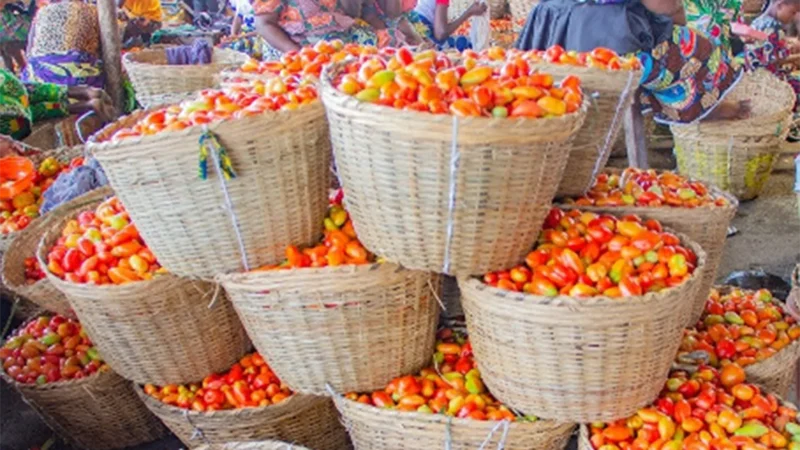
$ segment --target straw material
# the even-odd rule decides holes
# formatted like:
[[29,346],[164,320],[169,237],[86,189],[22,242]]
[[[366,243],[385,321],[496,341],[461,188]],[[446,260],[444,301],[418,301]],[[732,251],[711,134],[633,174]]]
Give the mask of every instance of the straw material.
[[146,108],[167,104],[177,103],[189,97],[197,91],[215,87],[215,76],[224,69],[241,65],[249,59],[246,54],[226,49],[213,48],[212,63],[207,65],[167,65],[166,48],[143,50],[126,54],[123,58],[124,67],[129,76],[135,90],[137,101]]
[[226,276],[220,279],[255,346],[279,378],[295,392],[324,395],[328,384],[339,392],[370,391],[384,386],[395,377],[417,371],[429,363],[434,348],[438,306],[433,288],[438,286],[439,278],[429,273],[404,269],[389,263],[380,264],[256,272]]
[[614,71],[595,68],[569,66],[542,63],[535,66],[559,78],[574,75],[579,76],[584,93],[594,96],[582,128],[575,137],[563,178],[555,196],[562,197],[582,195],[591,187],[597,175],[605,166],[611,154],[612,149],[623,123],[624,114],[631,106],[642,74],[638,71]]
[[686,325],[691,327],[697,322],[704,311],[710,289],[714,285],[718,266],[720,262],[727,236],[728,226],[735,215],[738,207],[738,201],[731,195],[712,187],[710,191],[716,198],[723,197],[728,201],[728,205],[722,207],[711,205],[694,208],[658,207],[629,206],[623,207],[604,207],[561,205],[558,207],[570,209],[574,207],[583,211],[589,211],[599,213],[607,213],[620,217],[633,214],[645,219],[654,219],[658,221],[664,226],[674,229],[685,234],[699,245],[706,254],[706,263],[696,296],[693,302],[691,313]]
[[501,401],[528,414],[559,421],[580,422],[605,421],[627,416],[653,400],[661,389],[678,348],[705,265],[705,255],[700,246],[680,235],[682,241],[698,255],[698,266],[694,274],[679,286],[637,297],[614,299],[600,296],[582,299],[563,296],[544,297],[492,288],[476,278],[460,278],[459,282],[471,342],[486,386]]
[[549,119],[466,118],[400,110],[361,102],[336,90],[330,81],[344,66],[336,63],[323,72],[321,90],[331,128],[331,134],[340,181],[347,195],[345,200],[360,240],[371,251],[405,267],[448,274],[475,274],[503,269],[522,259],[535,239],[548,212],[568,158],[572,139],[583,122],[587,104],[577,113]]
[[[476,0],[451,0],[448,7],[448,21],[451,22],[459,18]],[[507,0],[485,0],[489,8],[490,19],[500,19],[504,17],[508,8]]]
[[24,260],[29,257],[35,257],[39,243],[44,233],[53,228],[53,222],[72,211],[87,209],[91,205],[103,200],[109,194],[107,189],[98,189],[59,206],[43,217],[33,222],[25,229],[17,233],[2,261],[2,278],[4,285],[17,294],[41,306],[47,310],[69,316],[75,316],[65,295],[53,286],[47,278],[30,285],[26,283]]
[[680,173],[714,185],[731,193],[741,200],[748,200],[758,196],[769,177],[780,152],[780,147],[790,130],[795,95],[790,85],[764,70],[745,74],[741,81],[725,99],[733,101],[749,100],[752,110],[750,118],[741,120],[705,121],[682,125],[671,125],[675,146],[674,151]]
[[515,22],[520,20],[525,21],[532,10],[538,4],[540,0],[508,0],[509,7],[512,17]]
[[59,216],[54,216],[50,230],[44,233],[36,255],[45,271],[47,278],[54,287],[66,295],[78,318],[108,364],[123,377],[141,383],[167,384],[193,382],[209,374],[226,370],[249,349],[250,344],[232,306],[222,291],[212,283],[179,278],[172,275],[158,275],[153,280],[114,285],[73,284],[60,279],[46,269],[47,253],[59,236],[65,224],[82,211],[94,209],[101,199],[79,207],[61,210]]
[[765,0],[744,0],[742,3],[742,7],[741,12],[747,14],[760,14],[762,10]]
[[223,189],[221,177],[209,160],[207,181],[198,178],[199,139],[204,130],[199,127],[113,142],[106,142],[117,129],[130,125],[147,113],[141,112],[127,117],[100,132],[89,148],[100,162],[111,184],[126,207],[144,239],[164,267],[178,276],[210,278],[217,274],[243,270],[245,258],[250,269],[281,262],[287,244],[312,245],[320,239],[320,226],[327,212],[331,151],[327,123],[321,102],[316,102],[292,111],[269,112],[262,115],[210,124],[207,128],[215,133],[226,150],[237,178],[224,181],[228,196]]
[[351,448],[347,434],[339,421],[339,416],[331,400],[323,397],[296,394],[281,403],[260,407],[202,412],[180,408],[165,404],[145,394],[137,385],[135,389],[146,406],[186,445],[191,448],[214,444],[223,444],[235,441],[255,441],[265,439],[274,439],[295,443],[316,450],[343,450]]
[[464,313],[461,303],[461,296],[457,281],[454,277],[446,276],[441,276],[441,301],[444,307],[442,314],[445,318],[452,318],[463,317]]
[[[356,450],[427,450],[436,449],[469,450],[502,448],[509,450],[562,450],[574,428],[574,424],[559,424],[551,421],[517,422],[478,421],[469,419],[451,418],[442,415],[421,413],[378,408],[349,400],[342,397],[335,397],[336,406],[342,414],[345,425],[350,433]],[[507,422],[507,433],[504,437]]]
[[139,400],[128,382],[110,370],[105,370],[85,378],[41,385],[20,384],[10,379],[4,371],[0,371],[0,377],[19,391],[25,401],[35,409],[49,426],[65,439],[74,443],[77,448],[92,450],[111,449],[133,446],[158,439],[165,434],[164,428]]
[[243,442],[239,442],[211,445],[204,445],[197,448],[197,450],[311,450],[304,447],[290,443],[268,440],[270,441]]

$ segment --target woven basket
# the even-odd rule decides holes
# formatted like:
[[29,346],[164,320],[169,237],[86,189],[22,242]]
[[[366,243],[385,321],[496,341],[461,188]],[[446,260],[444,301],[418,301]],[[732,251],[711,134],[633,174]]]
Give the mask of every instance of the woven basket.
[[760,14],[764,5],[765,0],[744,0],[742,3],[741,12],[745,14]]
[[78,318],[108,364],[124,378],[141,383],[167,384],[193,382],[209,374],[226,370],[249,349],[250,344],[232,306],[223,293],[211,283],[180,278],[172,275],[160,275],[149,281],[134,282],[122,285],[104,285],[74,284],[62,280],[46,270],[47,253],[59,236],[65,224],[81,211],[94,209],[103,199],[88,204],[75,203],[78,207],[62,210],[57,218],[54,213],[51,230],[45,232],[37,250],[37,257],[50,283],[67,297]]
[[[440,415],[385,409],[359,403],[336,396],[335,401],[353,441],[356,450],[428,450],[432,449],[475,450],[481,448],[501,448],[509,450],[562,450],[574,428],[574,424],[560,424],[549,421],[525,422],[513,422],[479,421],[467,419],[451,418]],[[507,436],[503,439],[505,423],[507,423]]]
[[605,166],[611,154],[612,149],[623,123],[624,114],[630,108],[639,84],[640,71],[612,71],[595,68],[588,68],[550,64],[538,64],[541,69],[558,77],[565,77],[571,74],[579,77],[584,92],[598,94],[590,107],[583,126],[575,137],[563,178],[556,193],[557,197],[578,196],[584,194],[593,184],[596,176]]
[[361,102],[336,90],[330,81],[344,66],[338,64],[327,67],[320,87],[331,127],[331,134],[340,181],[346,193],[346,204],[361,242],[374,253],[412,269],[427,270],[450,275],[483,273],[508,267],[522,259],[535,239],[548,212],[568,158],[572,139],[582,124],[586,109],[557,118],[537,119],[458,118],[451,116],[399,110]]
[[339,416],[333,403],[329,398],[296,394],[278,404],[260,407],[200,412],[167,405],[144,393],[139,386],[134,386],[135,390],[146,406],[189,448],[195,448],[205,444],[223,444],[234,441],[253,441],[265,439],[274,439],[296,443],[317,450],[343,450],[351,448],[347,434],[339,420]]
[[167,65],[166,48],[141,50],[137,52],[127,53],[123,58],[124,67],[129,76],[135,90],[137,101],[146,108],[167,104],[177,103],[188,98],[198,91],[214,87],[215,83],[215,76],[225,68],[241,66],[248,58],[246,54],[225,49],[214,48],[212,56],[212,63],[207,65]]
[[197,448],[197,450],[309,450],[311,449],[290,443],[268,440],[270,441],[238,442],[231,442],[223,444],[209,445],[204,445]]
[[[650,207],[631,206],[627,207],[604,207],[582,206],[576,207],[581,210],[599,213],[607,213],[620,217],[631,214],[637,215],[643,219],[654,219],[658,221],[664,226],[674,229],[685,234],[699,245],[706,254],[706,265],[694,300],[689,318],[686,325],[693,326],[700,318],[704,310],[710,289],[715,283],[717,270],[725,245],[729,225],[736,213],[738,206],[738,202],[732,195],[711,187],[712,196],[723,197],[728,201],[728,205],[723,207],[708,205],[696,208]],[[558,205],[562,208],[572,208],[572,205]]]
[[17,294],[41,306],[47,310],[68,316],[75,316],[65,295],[53,286],[47,277],[31,285],[26,283],[24,261],[27,257],[35,257],[39,243],[44,233],[51,229],[54,221],[70,212],[84,209],[91,205],[103,200],[108,194],[108,189],[98,189],[59,206],[43,217],[33,222],[25,229],[17,233],[2,261],[2,278],[4,285]]
[[[476,0],[453,0],[449,2],[448,11],[448,22],[456,21]],[[485,0],[489,8],[490,19],[500,19],[505,16],[508,8],[507,0]]]
[[237,175],[235,179],[223,181],[210,163],[208,180],[198,178],[198,140],[204,131],[199,127],[192,127],[175,133],[163,132],[158,135],[104,143],[117,129],[135,123],[145,112],[134,114],[105,129],[95,136],[98,143],[90,143],[89,147],[101,164],[112,186],[128,210],[143,237],[164,267],[178,276],[210,278],[218,274],[242,270],[244,253],[250,268],[277,263],[283,259],[286,244],[311,245],[320,239],[320,226],[327,212],[331,154],[329,132],[321,101],[293,111],[271,112],[258,116],[220,122],[209,125],[227,151]]
[[700,246],[680,235],[682,241],[698,255],[698,266],[693,276],[679,286],[659,292],[619,300],[602,297],[579,299],[563,296],[550,298],[492,288],[476,278],[460,278],[459,283],[471,342],[486,386],[501,401],[528,414],[559,421],[576,422],[604,421],[626,416],[652,401],[661,389],[676,353],[705,267],[705,254]]
[[716,186],[731,193],[741,200],[748,200],[758,196],[769,177],[774,163],[777,159],[781,145],[790,129],[795,96],[791,86],[763,70],[745,74],[742,80],[726,98],[730,100],[751,100],[752,116],[745,120],[706,121],[683,125],[670,125],[675,144],[674,151],[680,173]]
[[112,449],[134,446],[160,438],[165,432],[164,427],[144,406],[133,391],[131,384],[110,370],[104,370],[83,379],[37,385],[21,384],[9,378],[4,371],[0,371],[0,377],[19,391],[25,401],[35,409],[49,426],[65,439],[75,444],[77,448],[93,450]]
[[540,0],[508,0],[508,3],[511,14],[513,20],[516,21],[520,20],[525,21],[532,10],[539,4]]
[[397,376],[417,371],[428,363],[433,352],[438,308],[432,289],[438,286],[438,278],[429,273],[407,270],[393,264],[386,263],[361,266],[345,266],[313,269],[308,268],[285,271],[255,272],[226,276],[220,278],[255,346],[279,378],[295,392],[324,395],[328,384],[339,392],[368,391],[380,388]]

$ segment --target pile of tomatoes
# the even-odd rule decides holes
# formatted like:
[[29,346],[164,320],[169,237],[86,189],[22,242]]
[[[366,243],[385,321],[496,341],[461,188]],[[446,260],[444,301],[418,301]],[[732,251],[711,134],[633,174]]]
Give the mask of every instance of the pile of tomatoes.
[[25,278],[26,284],[31,285],[45,278],[45,274],[35,257],[29,257],[24,260],[25,274]]
[[277,377],[271,370],[259,353],[252,353],[243,357],[225,373],[209,375],[202,382],[183,385],[168,385],[161,387],[150,384],[144,386],[145,393],[166,404],[176,407],[198,411],[210,411],[254,407],[261,407],[281,403],[293,394]]
[[107,368],[102,359],[83,329],[80,323],[75,320],[58,315],[50,317],[43,316],[33,319],[12,335],[0,349],[0,358],[3,362],[3,369],[7,375],[20,383],[41,385],[64,380],[80,379]]
[[39,208],[44,199],[43,194],[55,181],[59,175],[83,164],[83,157],[74,158],[69,164],[62,164],[57,159],[50,157],[42,161],[35,172],[32,186],[9,200],[0,200],[0,235],[8,234],[25,229],[33,219],[39,217]]
[[414,411],[424,413],[441,414],[453,417],[484,420],[533,421],[537,418],[530,416],[519,416],[498,401],[486,390],[473,358],[472,348],[467,336],[446,327],[437,333],[436,353],[433,358],[433,366],[424,369],[416,376],[411,375],[395,378],[384,389],[367,394],[347,393],[345,397],[354,401],[381,408],[395,408],[402,411]]
[[60,278],[73,283],[88,283],[100,285],[111,284],[117,285],[135,281],[150,280],[155,275],[165,272],[142,239],[124,207],[117,197],[111,197],[100,204],[95,211],[85,211],[79,214],[76,220],[69,221],[62,230],[62,234],[47,255],[47,270]]
[[258,269],[260,271],[282,269],[352,265],[368,264],[375,261],[375,256],[366,250],[357,238],[351,219],[343,206],[343,193],[342,189],[338,189],[329,197],[330,205],[327,216],[324,220],[324,237],[321,243],[313,247],[301,249],[295,246],[291,245],[286,248],[286,260],[280,264],[264,266]]
[[686,330],[678,355],[679,361],[684,354],[701,350],[708,355],[710,365],[717,367],[732,362],[744,367],[768,358],[800,338],[800,327],[795,319],[784,311],[781,305],[774,301],[772,294],[768,290],[746,291],[734,287],[729,292],[723,295],[716,289],[711,291],[703,316],[694,328]]
[[401,48],[389,59],[379,56],[368,57],[346,64],[345,71],[334,80],[334,85],[339,91],[363,101],[401,109],[460,116],[513,117],[527,117],[532,118],[561,116],[578,110],[583,102],[580,80],[572,75],[556,83],[551,75],[532,70],[526,61],[521,58],[501,66],[481,65],[473,58],[465,58],[461,63],[453,63],[445,54],[429,51],[413,54],[408,48]]
[[538,244],[526,257],[525,263],[506,271],[487,273],[483,278],[485,283],[498,288],[545,296],[567,295],[573,297],[584,297],[600,295],[615,298],[641,295],[681,284],[694,272],[697,261],[695,253],[682,246],[678,237],[663,230],[659,222],[652,220],[642,221],[638,216],[626,216],[621,218],[576,210],[566,211],[554,208],[547,217]]
[[545,50],[538,50],[522,51],[514,49],[505,50],[499,47],[493,47],[479,53],[469,50],[463,52],[463,57],[492,61],[511,61],[517,59],[523,59],[533,63],[540,62],[596,68],[607,70],[641,70],[641,62],[634,56],[622,56],[610,49],[604,48],[596,48],[589,52],[567,51],[559,45],[555,45]]
[[590,440],[594,450],[646,450],[653,449],[676,450],[686,449],[697,450],[760,450],[777,449],[800,450],[800,427],[797,423],[797,410],[787,405],[782,405],[774,395],[762,392],[758,386],[745,383],[745,371],[736,364],[728,364],[718,370],[707,366],[700,366],[694,374],[678,371],[672,373],[659,397],[652,407],[643,408],[634,416],[606,424],[592,424],[590,428]]
[[655,207],[664,206],[690,208],[709,205],[714,206],[725,206],[729,202],[723,197],[713,195],[704,183],[697,181],[692,181],[674,172],[668,171],[661,172],[632,168],[626,168],[621,175],[604,173],[597,176],[595,183],[585,195],[576,199],[567,199],[564,203],[582,206],[634,206]]

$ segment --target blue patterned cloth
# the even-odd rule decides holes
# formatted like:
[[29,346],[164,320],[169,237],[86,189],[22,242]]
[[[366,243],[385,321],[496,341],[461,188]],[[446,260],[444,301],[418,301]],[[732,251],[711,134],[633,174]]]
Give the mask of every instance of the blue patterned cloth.
[[415,11],[411,11],[407,13],[407,19],[421,37],[431,40],[436,46],[438,50],[447,50],[454,49],[460,51],[471,49],[472,45],[470,39],[466,36],[453,35],[441,41],[436,40],[434,36],[434,26],[432,22],[422,15]]

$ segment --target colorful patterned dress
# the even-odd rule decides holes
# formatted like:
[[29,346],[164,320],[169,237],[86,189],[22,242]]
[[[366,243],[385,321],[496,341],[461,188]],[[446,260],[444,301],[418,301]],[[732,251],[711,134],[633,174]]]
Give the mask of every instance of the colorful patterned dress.
[[764,32],[768,35],[768,40],[749,43],[744,48],[745,66],[747,70],[754,70],[760,68],[765,68],[790,84],[795,92],[797,97],[795,105],[795,114],[800,108],[800,76],[792,74],[790,70],[784,69],[780,62],[790,56],[791,52],[786,43],[782,25],[774,18],[765,13],[754,20],[750,26],[756,30]]
[[11,42],[19,42],[24,43],[27,39],[31,23],[31,15],[26,12],[10,7],[0,7],[0,44]]
[[730,39],[731,33],[730,24],[738,20],[739,13],[742,7],[742,0],[684,0],[683,2],[688,26],[696,30],[701,32],[708,38],[717,45],[722,46],[724,50],[730,54],[731,50]]
[[37,121],[52,118],[66,117],[68,115],[67,104],[68,104],[67,87],[44,83],[34,83],[26,84],[21,81],[8,70],[0,69],[0,134],[10,135],[14,139],[20,140],[30,135],[31,125]]
[[445,39],[440,41],[435,39],[434,28],[435,9],[437,4],[441,4],[449,6],[449,0],[419,0],[414,10],[407,14],[407,19],[415,29],[420,36],[433,42],[436,46],[438,50],[454,49],[460,51],[472,48],[472,44],[468,36],[456,35],[452,35]]

